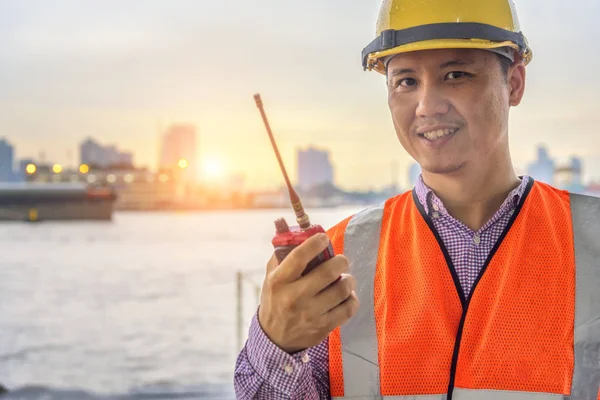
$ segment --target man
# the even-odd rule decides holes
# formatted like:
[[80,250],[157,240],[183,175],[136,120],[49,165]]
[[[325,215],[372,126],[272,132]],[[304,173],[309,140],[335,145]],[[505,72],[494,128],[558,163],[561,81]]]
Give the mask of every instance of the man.
[[278,267],[272,258],[268,265],[259,311],[253,320],[247,344],[239,356],[234,378],[238,398],[316,399],[320,398],[454,400],[539,400],[562,399],[595,400],[600,397],[600,199],[574,195],[515,174],[509,151],[508,122],[509,108],[520,104],[525,89],[526,67],[533,55],[520,29],[512,0],[385,0],[381,9],[376,38],[363,52],[363,65],[387,75],[389,108],[401,146],[422,166],[422,175],[414,190],[344,220],[327,232],[338,256],[302,277],[306,263],[327,246],[327,241],[315,236],[294,250]]

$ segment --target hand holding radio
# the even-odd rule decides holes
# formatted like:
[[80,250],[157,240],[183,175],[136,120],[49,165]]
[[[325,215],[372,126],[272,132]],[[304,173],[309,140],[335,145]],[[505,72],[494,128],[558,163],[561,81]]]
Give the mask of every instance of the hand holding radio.
[[285,351],[291,354],[317,345],[327,337],[329,333],[352,317],[358,309],[358,300],[355,293],[356,282],[354,277],[345,273],[348,269],[348,260],[342,255],[335,256],[309,272],[304,274],[307,265],[326,250],[329,245],[329,239],[325,234],[321,233],[312,236],[293,249],[280,264],[274,256],[267,265],[267,272],[262,291],[258,318],[262,328],[272,342]]

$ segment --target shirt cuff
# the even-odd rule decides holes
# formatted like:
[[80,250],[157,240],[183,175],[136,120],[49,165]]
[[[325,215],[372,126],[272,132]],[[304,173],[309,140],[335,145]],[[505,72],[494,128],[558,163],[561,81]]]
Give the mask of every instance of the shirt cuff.
[[249,362],[253,368],[262,378],[268,382],[270,386],[279,390],[289,396],[294,393],[300,379],[306,371],[309,358],[306,350],[291,355],[281,349],[269,339],[263,330],[258,320],[258,314],[255,314],[250,325],[249,336],[246,345],[246,349]]

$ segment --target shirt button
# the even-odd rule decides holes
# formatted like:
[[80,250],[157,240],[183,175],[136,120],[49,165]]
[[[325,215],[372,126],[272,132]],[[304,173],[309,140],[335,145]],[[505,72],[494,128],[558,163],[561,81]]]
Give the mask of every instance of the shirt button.
[[480,236],[478,234],[475,234],[474,238],[473,236],[473,242],[477,245],[479,245],[481,241]]
[[288,375],[291,375],[292,374],[294,369],[292,365],[288,364],[284,367],[285,371]]
[[306,364],[307,363],[310,361],[310,358],[308,354],[305,354],[302,358],[302,362]]
[[432,213],[432,217],[435,219],[437,219],[441,216],[440,215],[437,211]]
[[433,208],[435,211],[439,211],[439,207],[438,205],[434,203],[433,206]]

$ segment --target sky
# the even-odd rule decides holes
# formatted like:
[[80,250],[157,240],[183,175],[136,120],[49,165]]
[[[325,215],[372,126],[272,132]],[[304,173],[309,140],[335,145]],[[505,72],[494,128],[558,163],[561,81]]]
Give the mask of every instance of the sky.
[[[196,124],[199,134],[199,160],[220,160],[225,173],[244,173],[249,187],[266,188],[280,186],[282,179],[252,95],[260,91],[272,127],[291,176],[295,177],[295,148],[311,145],[331,151],[336,183],[346,189],[378,188],[391,183],[393,166],[397,165],[400,185],[408,185],[407,170],[413,161],[396,140],[387,105],[384,77],[361,69],[360,52],[374,37],[380,0],[313,0],[293,1],[271,0],[102,0],[0,0],[0,135],[15,145],[17,158],[35,157],[43,151],[47,160],[67,164],[78,163],[78,144],[89,136],[135,153],[135,163],[154,168],[157,162],[160,130],[173,123]],[[545,143],[553,157],[565,162],[572,154],[583,157],[586,179],[600,178],[600,80],[596,78],[600,70],[600,2],[596,0],[516,0],[521,26],[535,54],[529,67],[524,102],[510,112],[510,138],[513,161],[521,173],[535,156],[537,144]]]

